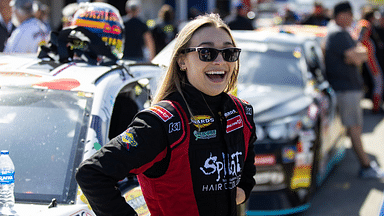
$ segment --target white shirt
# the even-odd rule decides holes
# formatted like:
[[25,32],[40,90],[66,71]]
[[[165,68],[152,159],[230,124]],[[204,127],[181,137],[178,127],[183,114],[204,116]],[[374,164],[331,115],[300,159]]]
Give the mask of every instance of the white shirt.
[[18,27],[14,30],[7,42],[4,49],[4,53],[36,53],[41,45],[47,44],[49,37],[49,32],[44,24],[39,20],[35,18],[31,18],[26,20]]
[[9,32],[13,31],[12,30],[12,26],[13,28],[12,22],[10,21],[7,23],[6,24],[1,14],[0,12],[0,24],[4,26],[7,30]]

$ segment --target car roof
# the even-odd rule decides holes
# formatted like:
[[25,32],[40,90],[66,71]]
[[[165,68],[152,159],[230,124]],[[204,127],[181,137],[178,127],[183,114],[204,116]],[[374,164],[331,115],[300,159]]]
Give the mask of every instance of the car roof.
[[275,30],[275,28],[270,31],[269,30],[251,31],[240,31],[236,30],[232,31],[233,36],[237,42],[245,42],[249,41],[249,42],[272,43],[278,43],[288,45],[300,45],[310,40],[316,40],[317,36],[309,34],[301,34],[279,31]]
[[[26,87],[30,86],[35,87],[48,87],[43,83],[61,82],[60,86],[68,84],[65,88],[57,90],[89,91],[93,91],[95,81],[104,74],[111,70],[112,66],[98,66],[80,62],[56,63],[53,61],[45,61],[36,57],[36,54],[16,54],[10,55],[0,54],[0,86],[22,86]],[[73,83],[79,83],[76,85]]]

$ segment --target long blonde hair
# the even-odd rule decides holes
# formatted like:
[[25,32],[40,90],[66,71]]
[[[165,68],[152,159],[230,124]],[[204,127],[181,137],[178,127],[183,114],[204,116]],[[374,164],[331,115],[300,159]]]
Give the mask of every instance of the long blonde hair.
[[[205,14],[197,17],[193,20],[186,24],[184,28],[180,31],[177,37],[174,49],[172,55],[170,64],[168,68],[156,94],[151,104],[155,104],[162,100],[170,94],[176,91],[180,92],[182,95],[181,85],[186,82],[187,77],[185,71],[181,71],[177,61],[180,56],[181,51],[189,46],[189,43],[194,33],[198,30],[205,27],[212,27],[221,28],[225,30],[229,35],[231,37],[232,43],[236,46],[235,42],[230,29],[223,21],[218,14]],[[228,92],[235,88],[237,81],[238,74],[239,70],[239,61],[237,61],[229,83],[224,92]]]

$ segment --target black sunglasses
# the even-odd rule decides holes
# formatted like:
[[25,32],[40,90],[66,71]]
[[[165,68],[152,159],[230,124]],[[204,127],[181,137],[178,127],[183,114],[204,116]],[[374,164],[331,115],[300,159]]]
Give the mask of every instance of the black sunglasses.
[[222,53],[223,59],[228,62],[234,62],[238,60],[241,50],[240,48],[230,48],[220,49],[210,48],[200,47],[196,47],[194,48],[187,48],[181,51],[181,53],[185,54],[186,53],[197,51],[199,55],[199,58],[201,61],[208,62],[214,61],[217,57],[219,53]]

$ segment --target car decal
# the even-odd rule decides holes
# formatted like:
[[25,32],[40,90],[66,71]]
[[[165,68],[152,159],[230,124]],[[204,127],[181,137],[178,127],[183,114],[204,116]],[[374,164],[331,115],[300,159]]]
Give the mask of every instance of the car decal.
[[21,72],[0,72],[0,75],[3,76],[9,76],[24,77],[41,77],[43,76],[32,74]]
[[51,81],[38,83],[31,85],[34,86],[45,87],[49,89],[58,90],[71,90],[80,86],[80,82],[78,80],[69,78],[64,78],[60,79],[56,79]]
[[257,155],[255,156],[255,160],[254,165],[257,166],[261,166],[272,165],[276,164],[276,159],[274,155],[270,154],[266,155]]
[[285,163],[289,163],[294,162],[296,151],[296,147],[294,146],[286,146],[288,147],[283,147],[282,152],[282,162]]
[[300,188],[305,188],[310,187],[311,183],[311,176],[312,166],[310,165],[302,165],[304,166],[295,167],[293,171],[293,175],[291,181],[290,188],[294,190]]
[[56,76],[57,75],[66,69],[67,69],[72,66],[76,65],[76,63],[69,63],[68,65],[62,68],[53,74],[52,76]]

